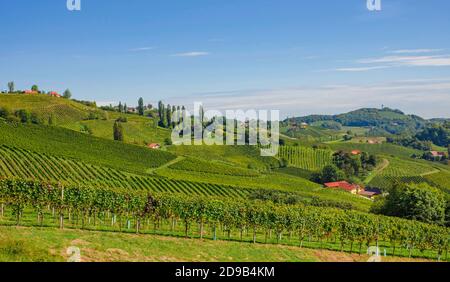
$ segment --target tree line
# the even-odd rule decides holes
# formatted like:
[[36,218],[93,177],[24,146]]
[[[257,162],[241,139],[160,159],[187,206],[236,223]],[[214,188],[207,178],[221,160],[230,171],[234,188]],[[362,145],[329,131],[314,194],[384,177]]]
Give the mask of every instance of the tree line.
[[[2,91],[3,94],[8,94],[6,93],[13,94],[21,94],[26,92],[22,90],[17,90],[14,81],[10,81],[7,85],[8,89],[7,91]],[[32,91],[36,93],[43,94],[49,94],[52,92],[50,91],[47,92],[43,90],[40,90],[38,85],[34,84],[33,86],[32,84],[31,91]],[[70,89],[67,89],[63,92],[62,97],[67,99],[71,99],[72,95]]]

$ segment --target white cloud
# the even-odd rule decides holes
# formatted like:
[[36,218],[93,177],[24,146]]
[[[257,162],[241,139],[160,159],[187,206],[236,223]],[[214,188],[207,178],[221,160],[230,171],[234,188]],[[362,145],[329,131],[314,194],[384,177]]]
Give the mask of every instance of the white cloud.
[[174,99],[169,102],[177,104],[182,103],[189,107],[195,101],[203,102],[207,110],[238,110],[258,109],[281,110],[282,117],[295,115],[322,114],[336,114],[364,107],[379,107],[383,104],[393,108],[398,108],[407,112],[420,115],[426,118],[437,117],[450,117],[450,78],[426,80],[413,79],[409,80],[387,82],[382,84],[364,85],[332,85],[312,87],[299,87],[293,88],[240,90],[197,94],[192,96]]
[[209,52],[205,52],[193,51],[194,52],[189,52],[173,54],[172,56],[177,57],[193,57],[206,56],[211,54]]
[[412,54],[425,53],[429,53],[440,52],[444,50],[442,49],[402,49],[400,50],[394,50],[389,52],[389,53],[396,54]]
[[364,72],[373,70],[384,69],[391,67],[389,66],[375,66],[373,67],[361,67],[339,68],[335,69],[335,71],[344,72]]
[[391,67],[398,66],[450,66],[450,55],[438,55],[434,56],[388,56],[377,58],[371,58],[358,60],[357,62],[361,64],[370,64],[379,63],[390,64]]

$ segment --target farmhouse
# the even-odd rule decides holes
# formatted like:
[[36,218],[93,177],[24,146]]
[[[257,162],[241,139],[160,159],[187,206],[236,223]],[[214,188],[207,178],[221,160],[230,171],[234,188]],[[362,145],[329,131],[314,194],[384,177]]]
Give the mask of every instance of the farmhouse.
[[362,152],[359,150],[352,150],[351,153],[353,155],[360,155]]
[[372,192],[364,190],[363,190],[359,192],[359,196],[360,195],[367,198],[371,199],[380,194],[375,193],[377,192]]
[[150,144],[148,144],[148,148],[153,149],[160,149],[161,148],[160,144],[154,143]]
[[51,92],[50,91],[48,95],[52,97],[55,97],[60,98],[61,96],[61,95],[54,91]]
[[325,187],[330,188],[336,188],[344,190],[353,194],[357,194],[361,191],[363,191],[363,190],[360,185],[355,184],[351,184],[346,181],[338,181],[340,182],[336,182],[324,183]]
[[137,109],[132,107],[128,107],[130,108],[127,108],[127,112],[130,113],[137,113]]
[[30,90],[26,90],[25,89],[24,94],[29,95],[34,95],[39,93],[36,91]]
[[445,157],[445,152],[432,151],[430,152],[433,157]]

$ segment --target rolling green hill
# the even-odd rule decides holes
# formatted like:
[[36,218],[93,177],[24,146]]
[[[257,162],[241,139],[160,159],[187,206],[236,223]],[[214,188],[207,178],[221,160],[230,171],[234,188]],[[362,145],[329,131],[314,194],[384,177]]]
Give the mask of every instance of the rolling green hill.
[[52,97],[45,95],[26,95],[22,94],[14,95],[9,94],[5,95],[0,95],[0,107],[5,107],[11,111],[14,111],[23,109],[36,114],[41,119],[44,124],[47,123],[51,115],[54,119],[54,124],[63,126],[75,122],[88,119],[90,114],[96,115],[100,118],[106,118],[106,112],[66,99]]
[[315,149],[306,147],[294,146],[281,146],[279,150],[278,157],[284,159],[288,161],[289,165],[299,168],[311,171],[316,171],[321,169],[325,166],[332,163],[332,157],[333,151],[329,150]]
[[144,174],[148,168],[160,166],[176,158],[176,156],[167,152],[149,149],[144,147],[117,142],[95,137],[58,127],[51,126],[29,125],[18,124],[16,125],[0,121],[0,144],[21,148],[40,153],[45,153],[57,156],[75,159],[96,165],[111,167],[126,172],[131,172],[140,174]]
[[107,112],[94,107],[90,107],[80,103],[67,99],[50,97],[46,95],[12,95],[9,94],[5,95],[0,95],[0,108],[6,107],[10,112],[23,109],[31,113],[36,114],[41,124],[48,124],[50,116],[53,120],[53,125],[70,129],[79,132],[84,132],[88,128],[93,136],[113,140],[113,125],[116,119],[120,117],[124,117],[128,120],[122,124],[125,136],[125,142],[140,145],[144,145],[150,143],[158,143],[163,144],[164,140],[170,136],[170,130],[158,127],[154,119],[133,114],[124,114],[116,112]]
[[420,117],[413,115],[407,115],[401,111],[388,108],[379,109],[371,108],[364,108],[346,113],[335,115],[314,115],[289,119],[298,123],[305,122],[311,124],[320,121],[331,121],[339,123],[343,126],[372,127],[372,133],[385,134],[413,133],[422,128],[426,125],[426,120]]

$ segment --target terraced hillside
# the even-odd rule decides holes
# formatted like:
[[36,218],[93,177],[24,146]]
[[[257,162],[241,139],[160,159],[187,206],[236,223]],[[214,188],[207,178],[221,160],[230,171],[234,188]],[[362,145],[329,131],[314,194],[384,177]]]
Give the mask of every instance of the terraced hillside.
[[170,130],[158,127],[157,123],[154,119],[133,114],[126,114],[115,112],[108,112],[94,107],[90,107],[74,101],[66,99],[50,97],[46,95],[0,95],[0,108],[5,107],[11,112],[22,109],[27,110],[37,116],[41,124],[48,124],[49,118],[52,117],[53,125],[73,130],[79,132],[86,132],[87,127],[91,135],[102,138],[112,140],[113,138],[112,130],[115,120],[120,117],[128,119],[122,124],[125,134],[125,142],[133,144],[143,145],[146,143],[163,143],[166,138],[170,137]]
[[70,158],[95,165],[111,167],[124,172],[128,172],[140,174],[144,174],[146,170],[152,167],[158,167],[176,158],[176,156],[168,152],[153,150],[140,146],[132,145],[94,137],[67,129],[51,126],[25,125],[21,124],[15,125],[0,121],[0,144],[12,147],[17,147],[40,153],[61,157]]
[[257,171],[233,166],[225,163],[210,161],[203,160],[196,158],[187,158],[169,166],[169,168],[175,170],[188,171],[208,173],[214,174],[225,175],[255,177],[260,175]]
[[161,177],[142,176],[129,173],[125,173],[112,168],[92,165],[87,163],[62,157],[56,157],[48,154],[36,153],[28,150],[1,145],[0,148],[0,177],[27,179],[58,182],[69,184],[80,184],[88,186],[119,188],[151,191],[156,192],[166,192],[179,193],[187,195],[220,196],[238,198],[243,198],[248,194],[248,190],[224,185],[212,184],[188,181],[176,180],[172,180]]
[[56,125],[64,125],[89,118],[89,115],[95,115],[100,118],[105,118],[106,116],[105,112],[67,99],[57,98],[46,95],[13,95],[10,94],[6,95],[0,95],[0,106],[5,107],[12,111],[23,109],[39,115],[37,116],[42,119],[44,123],[47,123],[50,116],[52,116]]
[[251,146],[221,146],[217,145],[209,146],[187,146],[184,145],[180,146],[172,146],[167,150],[179,156],[183,156],[192,157],[208,161],[212,160],[237,167],[254,169],[264,171],[280,167],[280,161],[275,158],[269,157],[262,157],[259,149]]
[[311,171],[314,171],[322,169],[325,166],[332,163],[332,156],[333,152],[330,150],[315,149],[306,147],[294,146],[281,146],[277,157],[284,159],[288,161],[289,165],[299,168]]
[[441,169],[438,173],[429,174],[423,177],[427,180],[427,181],[431,183],[435,186],[450,194],[450,168],[447,170]]
[[[434,186],[437,186],[426,178],[439,172],[440,171],[430,163],[424,162],[417,160],[410,160],[391,157],[388,157],[389,165],[381,172],[370,181],[368,185],[371,186],[383,188],[390,188],[393,184],[397,182],[410,183],[419,183],[424,182]],[[450,180],[447,180],[448,183]]]
[[336,151],[339,150],[347,151],[348,152],[354,150],[358,150],[366,152],[373,154],[382,155],[397,156],[395,157],[410,158],[414,154],[418,155],[422,155],[424,152],[417,150],[396,145],[386,143],[380,144],[353,143],[354,142],[339,142],[337,143],[329,143],[327,144],[331,149]]

